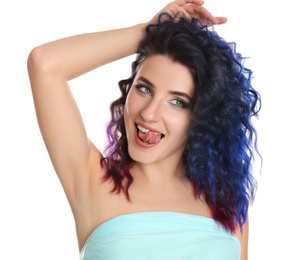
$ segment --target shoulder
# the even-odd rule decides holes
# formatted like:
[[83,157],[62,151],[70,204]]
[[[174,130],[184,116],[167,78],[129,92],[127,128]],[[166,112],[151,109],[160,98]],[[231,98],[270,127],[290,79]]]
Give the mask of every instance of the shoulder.
[[248,258],[248,248],[249,230],[249,226],[248,217],[247,219],[247,223],[246,223],[241,227],[243,228],[238,228],[234,233],[234,234],[238,239],[240,243],[241,247],[241,256],[240,260],[247,260]]

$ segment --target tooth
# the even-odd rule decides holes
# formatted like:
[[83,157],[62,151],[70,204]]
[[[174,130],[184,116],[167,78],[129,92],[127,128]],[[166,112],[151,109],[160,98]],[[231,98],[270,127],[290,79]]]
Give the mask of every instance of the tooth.
[[[137,124],[137,128],[144,133],[146,133],[150,131],[151,130],[149,130],[138,125]],[[161,135],[161,133],[154,132],[156,136],[157,135]]]
[[138,129],[143,132],[146,133],[149,131],[149,130],[142,127],[138,125],[137,124]]

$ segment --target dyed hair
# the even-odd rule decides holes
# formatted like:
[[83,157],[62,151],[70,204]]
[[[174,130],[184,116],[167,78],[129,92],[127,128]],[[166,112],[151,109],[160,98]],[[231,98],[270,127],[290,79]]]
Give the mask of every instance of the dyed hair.
[[246,222],[249,203],[253,201],[256,188],[256,182],[251,173],[251,166],[256,148],[256,132],[251,122],[251,118],[256,115],[260,109],[260,96],[251,86],[252,72],[243,66],[243,57],[235,51],[235,44],[226,42],[210,27],[202,25],[198,19],[187,20],[181,15],[172,18],[169,14],[164,13],[159,16],[158,23],[147,27],[145,37],[139,45],[137,58],[132,65],[132,73],[130,78],[119,82],[121,97],[111,104],[112,119],[107,128],[107,132],[109,141],[105,150],[106,157],[101,160],[106,162],[107,172],[104,180],[112,178],[115,184],[112,191],[119,193],[123,191],[130,201],[128,190],[133,181],[130,171],[133,161],[128,153],[126,134],[124,122],[124,107],[128,93],[139,68],[142,63],[147,57],[157,54],[163,55],[190,68],[196,86],[193,100],[190,107],[193,118],[187,144],[183,158],[185,167],[184,172],[186,176],[194,185],[195,195],[200,198],[202,194],[213,213],[213,218],[228,230],[234,232],[237,226],[241,227]]

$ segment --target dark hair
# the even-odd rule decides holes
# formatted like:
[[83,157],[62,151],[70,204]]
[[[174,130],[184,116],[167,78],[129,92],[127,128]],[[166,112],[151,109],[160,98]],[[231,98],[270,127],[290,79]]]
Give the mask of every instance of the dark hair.
[[[107,131],[109,140],[105,152],[108,156],[101,160],[106,162],[108,169],[105,179],[113,178],[115,185],[112,191],[123,192],[130,201],[128,190],[133,180],[129,170],[133,162],[128,153],[126,135],[123,114],[125,101],[141,63],[149,56],[157,54],[165,55],[175,61],[185,65],[191,69],[196,86],[194,97],[190,107],[193,119],[184,156],[185,173],[187,177],[193,184],[198,197],[203,195],[208,205],[212,210],[214,219],[223,225],[227,230],[234,231],[237,226],[241,227],[246,222],[249,203],[253,201],[256,187],[256,182],[251,173],[251,164],[254,157],[253,153],[256,148],[256,132],[251,122],[252,116],[256,116],[260,108],[260,96],[251,86],[252,72],[243,66],[243,58],[235,50],[235,44],[226,42],[207,26],[203,26],[198,19],[193,18],[189,21],[179,14],[175,18],[165,13],[159,15],[158,23],[147,27],[145,37],[140,44],[137,57],[132,66],[132,74],[130,78],[119,82],[119,86],[122,94],[120,98],[111,104],[112,119],[108,126]],[[124,187],[122,181],[127,177],[127,183]]]

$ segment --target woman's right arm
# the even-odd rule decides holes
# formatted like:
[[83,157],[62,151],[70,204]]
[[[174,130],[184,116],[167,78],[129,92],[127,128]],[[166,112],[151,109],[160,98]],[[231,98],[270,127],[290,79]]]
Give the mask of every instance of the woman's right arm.
[[88,174],[89,166],[90,153],[92,146],[87,136],[83,122],[76,103],[72,95],[68,85],[68,81],[100,66],[113,61],[135,53],[139,42],[144,33],[145,24],[140,24],[129,28],[103,32],[93,33],[70,37],[56,41],[34,48],[30,54],[28,60],[28,69],[34,101],[39,126],[46,146],[56,172],[60,180],[69,199],[76,194],[75,192],[87,177],[82,175]]

